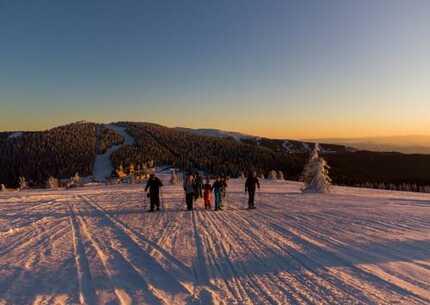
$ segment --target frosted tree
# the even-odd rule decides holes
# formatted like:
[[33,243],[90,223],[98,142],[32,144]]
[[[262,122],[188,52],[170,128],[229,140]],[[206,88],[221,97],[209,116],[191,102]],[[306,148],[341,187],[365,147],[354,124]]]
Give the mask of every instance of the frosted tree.
[[55,189],[59,187],[59,183],[58,179],[54,178],[55,177],[50,176],[47,181],[47,188],[51,189]]
[[178,183],[178,178],[176,174],[176,170],[175,169],[171,169],[170,184],[173,185],[177,185]]
[[303,192],[308,193],[326,193],[330,191],[331,181],[329,174],[329,167],[327,163],[324,159],[319,156],[320,149],[318,144],[316,144],[311,154],[311,156],[307,164],[306,164],[302,175],[304,184]]
[[278,171],[277,174],[277,179],[280,180],[284,180],[284,173],[282,171]]
[[268,175],[268,179],[272,180],[276,180],[277,178],[277,172],[275,170],[271,170]]
[[132,162],[129,166],[128,173],[129,171],[129,175],[134,175],[135,173],[135,167],[133,163]]
[[78,186],[82,185],[81,184],[81,179],[78,172],[76,172],[74,176],[71,179],[71,180],[73,184],[73,185]]
[[147,163],[147,167],[149,171],[149,174],[154,173],[155,173],[155,162],[153,160],[149,160]]
[[0,192],[6,192],[7,190],[4,184],[1,184],[0,187]]
[[23,190],[27,188],[28,187],[27,182],[25,178],[26,177],[19,177],[19,190]]

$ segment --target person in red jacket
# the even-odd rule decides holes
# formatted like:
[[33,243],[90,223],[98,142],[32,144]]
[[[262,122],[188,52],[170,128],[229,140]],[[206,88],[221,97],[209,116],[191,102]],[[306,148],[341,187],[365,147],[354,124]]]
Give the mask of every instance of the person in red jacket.
[[206,178],[206,182],[203,186],[203,190],[204,192],[203,194],[205,209],[211,209],[211,200],[212,186],[210,183],[209,177]]

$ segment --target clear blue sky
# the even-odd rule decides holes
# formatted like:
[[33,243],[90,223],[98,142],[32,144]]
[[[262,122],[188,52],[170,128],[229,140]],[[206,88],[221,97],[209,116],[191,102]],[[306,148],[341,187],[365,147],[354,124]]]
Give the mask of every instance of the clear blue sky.
[[413,134],[430,134],[430,0],[306,1],[250,1],[143,1],[86,1],[36,0],[22,1],[0,0],[0,130],[42,129],[77,120],[85,120],[105,122],[122,120],[151,121],[171,126],[212,127],[277,137],[335,137]]

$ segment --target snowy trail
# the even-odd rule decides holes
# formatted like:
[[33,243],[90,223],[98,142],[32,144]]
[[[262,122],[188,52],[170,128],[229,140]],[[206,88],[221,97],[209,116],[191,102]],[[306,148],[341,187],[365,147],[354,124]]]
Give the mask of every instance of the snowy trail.
[[217,212],[204,210],[202,201],[197,203],[198,209],[192,213],[184,210],[182,192],[179,186],[167,186],[163,188],[162,199],[166,210],[160,213],[148,213],[143,211],[146,201],[140,185],[93,186],[66,191],[50,191],[38,190],[0,194],[0,304],[86,304],[90,305],[107,304],[183,304],[187,305],[232,304],[430,304],[430,195],[338,187],[334,194],[322,195],[300,194],[300,184],[292,182],[263,181],[262,192],[257,194],[257,210],[246,211],[242,180],[233,180],[229,189],[227,211]]
[[111,176],[112,172],[114,169],[112,165],[111,157],[113,153],[125,145],[134,145],[134,139],[126,132],[126,128],[112,124],[104,126],[113,130],[119,134],[124,138],[124,143],[120,145],[114,145],[107,150],[104,154],[100,154],[96,156],[96,159],[94,165],[93,171],[93,175],[97,181],[102,181],[100,182],[106,181],[107,178]]

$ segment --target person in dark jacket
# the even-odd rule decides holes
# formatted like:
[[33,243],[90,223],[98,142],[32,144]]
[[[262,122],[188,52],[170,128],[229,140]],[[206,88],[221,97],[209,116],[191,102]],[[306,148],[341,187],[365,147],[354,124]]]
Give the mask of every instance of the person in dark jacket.
[[196,200],[202,197],[203,197],[202,188],[203,190],[203,182],[202,178],[198,172],[194,175],[193,185],[194,187],[194,199]]
[[248,192],[249,197],[248,204],[248,208],[251,209],[255,209],[255,194],[257,187],[260,189],[260,184],[255,172],[253,172],[249,174],[247,179],[245,183],[245,192]]
[[160,209],[160,189],[163,185],[160,179],[153,174],[151,174],[149,179],[148,180],[145,188],[145,192],[149,191],[148,196],[150,199],[150,210],[148,211],[152,212],[156,209],[158,212]]
[[216,179],[212,187],[214,193],[215,201],[215,211],[222,210],[222,196],[223,184],[220,178],[218,177],[216,177]]
[[194,183],[194,179],[192,175],[191,174],[187,176],[184,182],[183,187],[185,192],[187,209],[188,210],[190,211],[193,210],[193,203],[195,194]]

